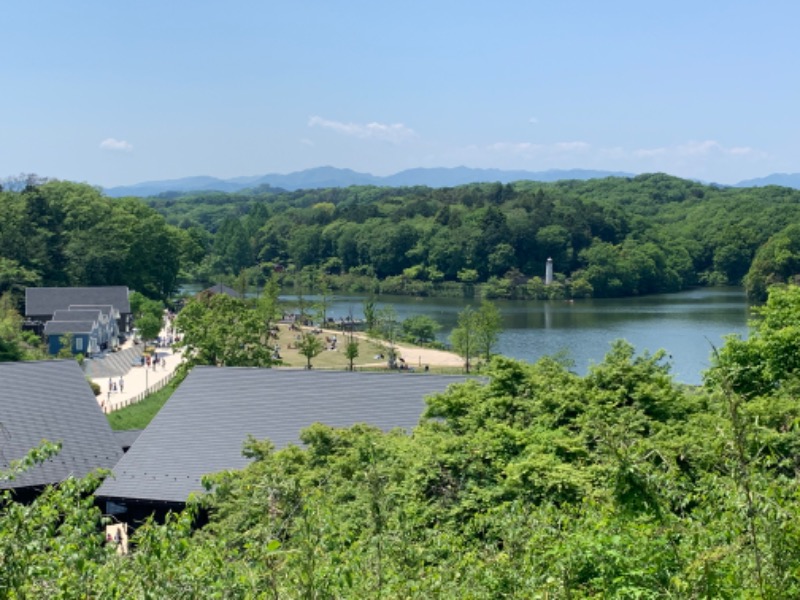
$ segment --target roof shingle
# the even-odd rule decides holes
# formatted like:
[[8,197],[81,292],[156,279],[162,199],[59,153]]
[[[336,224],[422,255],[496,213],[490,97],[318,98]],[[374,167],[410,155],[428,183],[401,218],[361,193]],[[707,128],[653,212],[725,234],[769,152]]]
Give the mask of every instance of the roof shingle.
[[201,476],[223,470],[244,468],[249,462],[242,454],[243,444],[249,434],[258,439],[270,439],[277,448],[299,443],[300,431],[317,421],[335,427],[346,427],[358,423],[366,423],[387,430],[402,428],[410,431],[417,424],[425,406],[424,397],[444,391],[450,384],[464,381],[463,377],[422,374],[395,374],[243,368],[196,367],[140,436],[95,494],[102,497],[174,502],[185,502],[191,492],[202,490]]
[[25,310],[25,316],[52,315],[57,309],[65,309],[72,305],[112,305],[121,313],[130,313],[129,292],[127,286],[99,286],[97,287],[30,287],[25,290],[26,297]]
[[98,468],[112,468],[123,454],[115,440],[107,420],[100,408],[78,364],[73,360],[0,363],[0,471],[6,470],[10,462],[21,458],[44,440],[62,443],[62,449],[58,455],[10,480],[0,479],[0,489],[19,488],[57,483],[71,476],[81,477]]

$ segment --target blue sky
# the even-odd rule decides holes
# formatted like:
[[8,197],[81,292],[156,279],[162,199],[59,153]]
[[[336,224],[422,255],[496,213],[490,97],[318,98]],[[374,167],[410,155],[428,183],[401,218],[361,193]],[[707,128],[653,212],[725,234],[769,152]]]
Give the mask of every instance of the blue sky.
[[800,78],[798,74],[800,3],[793,1],[685,0],[417,1],[150,1],[12,0],[4,3],[0,45],[0,177],[26,172],[106,186],[196,175],[227,177],[290,172],[328,164],[384,176],[407,168],[461,166],[533,170],[580,168],[643,172],[657,171],[726,184],[775,172],[800,172]]

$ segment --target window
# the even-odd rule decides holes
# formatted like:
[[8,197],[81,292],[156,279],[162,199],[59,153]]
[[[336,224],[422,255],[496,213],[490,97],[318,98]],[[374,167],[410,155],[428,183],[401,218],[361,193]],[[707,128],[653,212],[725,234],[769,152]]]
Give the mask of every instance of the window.
[[75,347],[76,351],[82,351],[83,349],[83,341],[84,341],[82,337],[76,337],[75,340]]

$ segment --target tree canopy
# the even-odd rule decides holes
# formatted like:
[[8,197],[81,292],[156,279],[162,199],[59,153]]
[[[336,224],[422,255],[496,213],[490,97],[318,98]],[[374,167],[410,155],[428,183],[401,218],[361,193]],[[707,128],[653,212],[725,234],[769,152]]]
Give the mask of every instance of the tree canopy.
[[[745,284],[753,297],[763,301],[769,284],[792,281],[798,274],[794,225],[800,216],[800,191],[772,186],[763,188],[720,188],[657,173],[634,177],[546,183],[522,181],[502,186],[490,183],[436,189],[424,187],[382,188],[369,186],[291,191],[263,187],[238,193],[198,192],[147,199],[111,199],[86,184],[33,179],[0,192],[0,292],[11,291],[17,298],[28,285],[126,285],[156,299],[165,300],[176,290],[179,274],[202,283],[220,281],[263,284],[275,272],[281,272],[286,282],[332,291],[420,294],[461,293],[479,289],[488,298],[610,297],[676,291],[694,285]],[[556,278],[548,287],[541,283],[548,257],[553,259]]]
[[[0,517],[0,591],[9,597],[76,597],[363,598],[367,597],[734,598],[788,598],[800,595],[800,503],[798,499],[798,410],[793,365],[786,364],[779,383],[750,393],[711,374],[702,388],[675,385],[663,352],[639,354],[622,340],[584,377],[549,357],[533,365],[494,356],[483,380],[470,380],[429,398],[419,426],[409,435],[358,425],[340,430],[316,423],[301,434],[303,445],[275,449],[269,440],[248,440],[243,449],[251,464],[241,471],[216,474],[205,480],[210,491],[161,524],[147,522],[132,535],[132,556],[120,557],[103,540],[101,515],[88,497],[99,479],[69,480],[24,506],[6,494]],[[754,348],[791,336],[800,317],[798,290],[774,290],[752,334]],[[770,353],[753,352],[751,365],[759,373],[772,370]],[[193,527],[198,510],[208,515],[204,527]]]
[[181,266],[181,251],[186,235],[181,229],[168,225],[162,216],[137,198],[108,199],[99,190],[88,185],[61,181],[33,181],[18,191],[0,191],[0,293],[11,292],[18,301],[27,286],[90,286],[125,285],[155,299],[166,300],[176,291],[178,274]]

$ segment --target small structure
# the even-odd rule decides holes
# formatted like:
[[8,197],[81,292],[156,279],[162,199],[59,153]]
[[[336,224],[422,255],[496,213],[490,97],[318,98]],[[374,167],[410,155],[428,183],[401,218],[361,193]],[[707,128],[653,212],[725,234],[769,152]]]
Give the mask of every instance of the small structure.
[[50,354],[57,354],[61,347],[61,335],[70,334],[74,337],[71,350],[73,354],[81,353],[90,356],[108,348],[115,348],[118,344],[118,332],[116,320],[111,317],[113,307],[79,307],[74,305],[65,310],[58,310],[54,312],[51,320],[45,323],[44,336]]
[[[107,332],[107,345],[112,348],[116,346],[120,337],[120,331],[118,322],[119,312],[111,305],[69,305],[69,311],[88,310],[100,310],[100,322],[101,328]],[[106,346],[101,343],[101,349],[105,350]]]
[[62,341],[66,335],[71,338],[70,353],[75,354],[91,355],[100,352],[100,336],[99,325],[97,321],[56,321],[52,320],[45,323],[44,336],[49,354],[56,355],[62,348]]
[[546,262],[545,285],[550,285],[553,281],[553,262],[552,258],[548,258]]
[[[116,322],[117,336],[124,335],[131,331],[132,317],[129,298],[129,289],[125,286],[101,286],[99,287],[47,287],[25,288],[25,307],[26,327],[34,331],[39,335],[43,335],[45,324],[52,319],[55,312],[61,310],[66,310],[72,307],[79,309],[96,308],[109,311],[109,318],[113,318]],[[112,307],[106,310],[102,307]]]
[[211,296],[219,294],[227,295],[233,298],[239,299],[243,298],[242,294],[230,287],[219,283],[202,291],[196,295],[201,297],[206,296]]
[[200,480],[204,474],[246,467],[250,460],[242,455],[243,445],[249,435],[259,439],[267,438],[279,449],[290,444],[300,444],[300,431],[317,421],[335,427],[346,427],[358,423],[366,423],[386,430],[402,428],[410,431],[417,424],[425,406],[424,397],[445,391],[448,386],[466,380],[461,376],[452,376],[268,369],[232,367],[195,367],[113,470],[112,475],[97,489],[96,496],[106,507],[106,512],[129,522],[183,508],[190,494],[204,491]]
[[24,501],[32,500],[45,486],[56,484],[71,476],[82,477],[99,468],[112,469],[123,454],[77,362],[73,360],[38,361],[0,363],[0,472],[6,472],[12,462],[20,459],[44,440],[61,444],[61,451],[55,456],[19,474],[13,479],[0,477],[0,489],[13,489],[17,500]]

